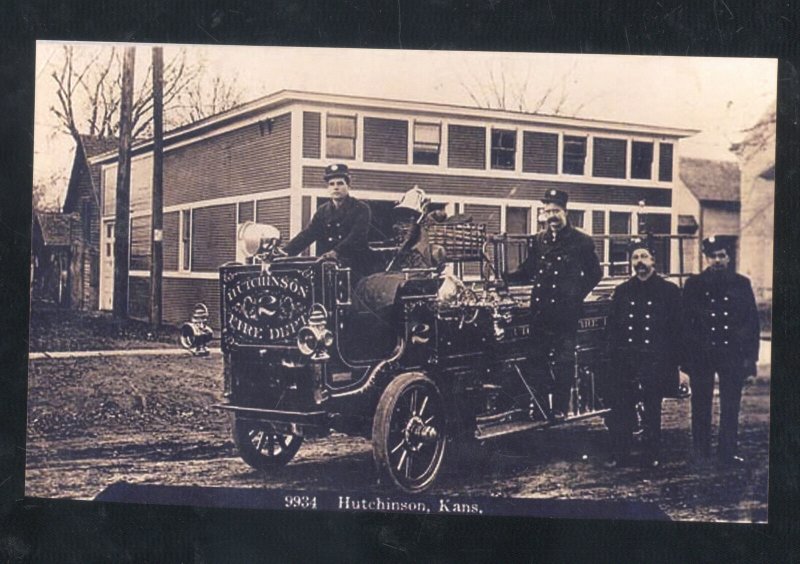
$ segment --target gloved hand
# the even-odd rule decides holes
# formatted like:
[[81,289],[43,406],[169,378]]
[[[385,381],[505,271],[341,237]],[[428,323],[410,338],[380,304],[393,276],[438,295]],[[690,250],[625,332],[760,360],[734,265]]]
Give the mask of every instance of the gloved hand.
[[320,258],[324,260],[338,260],[338,254],[335,250],[331,250],[322,254]]

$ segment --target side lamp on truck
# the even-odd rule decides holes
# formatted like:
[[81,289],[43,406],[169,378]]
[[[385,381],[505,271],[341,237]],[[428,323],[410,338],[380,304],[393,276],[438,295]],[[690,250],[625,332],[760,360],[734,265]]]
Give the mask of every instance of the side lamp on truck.
[[180,345],[196,356],[207,356],[209,353],[207,345],[213,338],[213,331],[208,325],[208,321],[209,313],[207,307],[202,302],[195,305],[191,319],[189,322],[183,324],[180,330]]
[[324,307],[319,304],[315,304],[312,308],[309,317],[308,324],[299,330],[297,334],[297,344],[301,353],[306,356],[310,356],[312,361],[319,361],[328,360],[330,357],[327,350],[334,343],[334,337],[332,332],[328,329],[326,324],[327,318],[327,313]]

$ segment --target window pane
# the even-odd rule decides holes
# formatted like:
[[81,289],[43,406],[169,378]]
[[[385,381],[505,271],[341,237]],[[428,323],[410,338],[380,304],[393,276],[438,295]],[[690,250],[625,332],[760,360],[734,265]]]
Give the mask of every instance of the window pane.
[[492,146],[491,164],[492,168],[499,169],[513,170],[515,167],[515,158],[516,132],[507,130],[497,130],[493,129],[491,138]]
[[628,212],[610,212],[610,234],[614,235],[625,234],[630,234],[630,224],[631,214]]
[[437,124],[428,124],[419,123],[415,124],[414,137],[414,143],[429,143],[438,145],[440,142],[440,126]]
[[413,164],[420,164],[439,165],[439,157],[438,146],[432,148],[428,146],[415,146],[413,154]]
[[354,139],[342,138],[335,138],[328,137],[326,147],[326,157],[354,158],[355,154],[355,143]]
[[327,123],[327,135],[332,136],[355,137],[355,117],[347,116],[328,116]]
[[593,167],[592,174],[597,177],[616,178],[626,178],[627,146],[627,140],[595,137],[593,143]]
[[567,210],[567,217],[569,222],[573,227],[582,228],[584,227],[584,210]]
[[673,169],[673,145],[669,143],[660,143],[659,168],[659,181],[672,181]]
[[586,155],[586,146],[587,142],[586,137],[564,136],[562,172],[566,174],[572,174],[583,175]]
[[634,141],[632,144],[631,178],[642,179],[650,179],[652,175],[653,147],[653,143],[643,142],[638,142]]

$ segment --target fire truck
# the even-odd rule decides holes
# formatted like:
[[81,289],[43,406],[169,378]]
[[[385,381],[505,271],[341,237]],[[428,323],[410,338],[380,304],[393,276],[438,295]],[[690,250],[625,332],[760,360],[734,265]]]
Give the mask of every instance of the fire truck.
[[[509,286],[504,280],[510,264],[524,260],[530,236],[488,235],[484,226],[465,221],[431,222],[421,227],[439,259],[437,266],[386,271],[394,291],[382,308],[366,307],[350,269],[320,257],[281,257],[279,232],[274,227],[249,223],[240,228],[239,237],[247,262],[227,264],[220,268],[221,348],[224,359],[224,399],[214,407],[231,413],[233,440],[243,461],[262,472],[290,462],[306,440],[338,432],[370,439],[379,477],[407,493],[423,492],[434,484],[446,460],[458,447],[535,429],[546,429],[609,413],[604,397],[607,375],[604,329],[615,280],[605,280],[586,298],[577,339],[576,361],[567,418],[553,421],[549,382],[537,381],[526,368],[530,334],[530,285]],[[192,321],[183,327],[182,343],[200,354],[212,335],[201,306]],[[400,244],[383,243],[372,248],[390,264],[396,259]]]

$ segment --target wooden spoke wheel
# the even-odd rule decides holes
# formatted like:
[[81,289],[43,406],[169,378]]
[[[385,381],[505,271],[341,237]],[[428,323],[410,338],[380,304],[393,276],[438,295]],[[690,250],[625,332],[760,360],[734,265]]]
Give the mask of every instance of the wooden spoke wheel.
[[249,465],[258,470],[267,470],[288,463],[298,451],[303,441],[303,436],[278,428],[273,423],[244,419],[234,415],[233,424],[233,440],[242,459]]
[[408,373],[399,376],[390,383],[382,394],[374,417],[372,430],[373,456],[381,476],[387,478],[399,488],[410,493],[420,492],[430,487],[435,480],[442,465],[447,439],[444,403],[438,388],[430,379],[419,373]]

